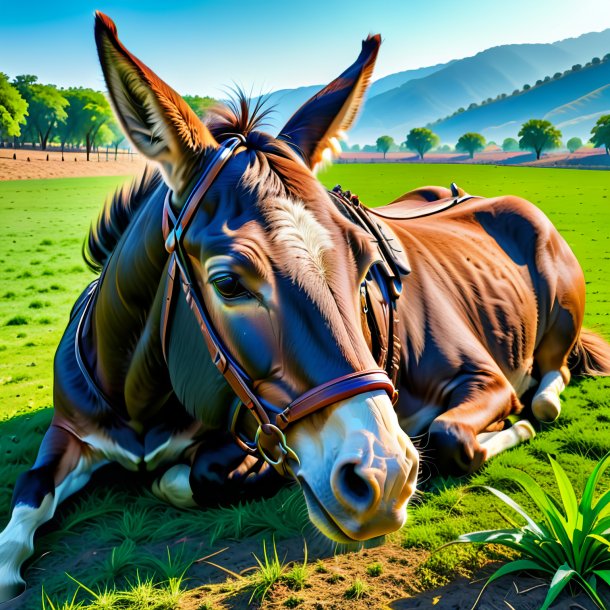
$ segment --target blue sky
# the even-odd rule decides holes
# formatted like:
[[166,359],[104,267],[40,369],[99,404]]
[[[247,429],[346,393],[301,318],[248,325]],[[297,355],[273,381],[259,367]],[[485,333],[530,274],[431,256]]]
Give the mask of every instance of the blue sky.
[[61,86],[80,85],[104,89],[92,35],[93,11],[98,8],[114,19],[124,44],[180,92],[219,96],[234,82],[257,93],[295,86],[328,82],[354,60],[360,48],[360,40],[370,32],[380,32],[384,40],[376,71],[376,78],[401,70],[425,66],[473,54],[488,47],[509,43],[549,42],[610,27],[610,0],[484,0],[310,0],[304,3],[285,0],[171,1],[67,0],[0,0],[0,70],[12,76],[23,73],[37,74],[42,82],[51,82]]

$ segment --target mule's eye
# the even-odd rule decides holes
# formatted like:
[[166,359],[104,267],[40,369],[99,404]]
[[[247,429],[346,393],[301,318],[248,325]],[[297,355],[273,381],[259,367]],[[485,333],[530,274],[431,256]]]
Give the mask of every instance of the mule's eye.
[[251,294],[241,283],[238,277],[232,274],[222,274],[211,280],[216,292],[223,298],[228,300],[251,296]]

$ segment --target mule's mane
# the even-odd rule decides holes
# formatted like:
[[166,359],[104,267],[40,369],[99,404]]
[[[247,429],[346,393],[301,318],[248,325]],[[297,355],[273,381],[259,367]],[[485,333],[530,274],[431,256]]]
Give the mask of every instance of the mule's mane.
[[157,169],[147,165],[140,177],[135,179],[129,184],[117,190],[112,198],[106,201],[96,222],[92,223],[88,237],[83,245],[83,257],[86,264],[96,273],[100,272],[124,232],[137,212],[162,181],[161,174]]

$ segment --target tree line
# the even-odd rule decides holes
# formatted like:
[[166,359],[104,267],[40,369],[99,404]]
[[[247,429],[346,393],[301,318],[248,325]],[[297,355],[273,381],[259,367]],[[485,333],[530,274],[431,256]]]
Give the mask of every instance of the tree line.
[[[513,138],[505,138],[501,148],[506,152],[521,150],[534,151],[538,160],[544,151],[554,149],[562,146],[561,137],[562,133],[547,120],[531,119],[523,124],[518,134],[519,141]],[[440,140],[437,134],[427,127],[419,127],[411,129],[407,135],[406,140],[398,146],[393,138],[388,135],[379,136],[375,146],[366,145],[362,149],[357,145],[357,150],[353,147],[347,150],[355,152],[359,151],[368,152],[376,151],[383,153],[384,159],[390,150],[409,150],[418,154],[421,160],[431,150],[439,146]],[[605,147],[606,154],[610,154],[610,114],[600,117],[591,131],[591,137],[589,141],[596,147]],[[462,135],[458,140],[455,147],[455,151],[467,153],[472,159],[475,153],[482,151],[488,144],[484,136],[478,133],[469,132]],[[574,137],[569,139],[566,145],[569,151],[573,152],[583,146],[582,139]],[[438,151],[449,152],[451,148],[446,145]]]
[[[50,143],[60,144],[62,156],[66,148],[79,149],[84,146],[89,160],[91,151],[100,146],[113,147],[116,161],[119,147],[126,138],[115,118],[105,93],[89,88],[79,87],[59,88],[52,84],[41,84],[35,75],[18,75],[11,81],[5,73],[0,72],[0,144],[18,147],[29,144],[46,151]],[[187,95],[184,99],[198,115],[202,116],[206,109],[217,102],[213,98]]]

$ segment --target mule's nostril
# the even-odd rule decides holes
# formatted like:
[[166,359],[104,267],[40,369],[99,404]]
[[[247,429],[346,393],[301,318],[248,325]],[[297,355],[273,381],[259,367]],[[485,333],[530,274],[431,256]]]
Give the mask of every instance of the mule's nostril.
[[341,475],[344,485],[350,492],[352,494],[361,501],[366,499],[371,494],[371,490],[369,485],[356,471],[354,464],[347,464],[342,467]]
[[364,512],[368,510],[378,502],[379,498],[379,487],[372,473],[360,471],[358,463],[348,462],[340,466],[336,471],[332,481],[336,497],[346,508],[360,512]]

